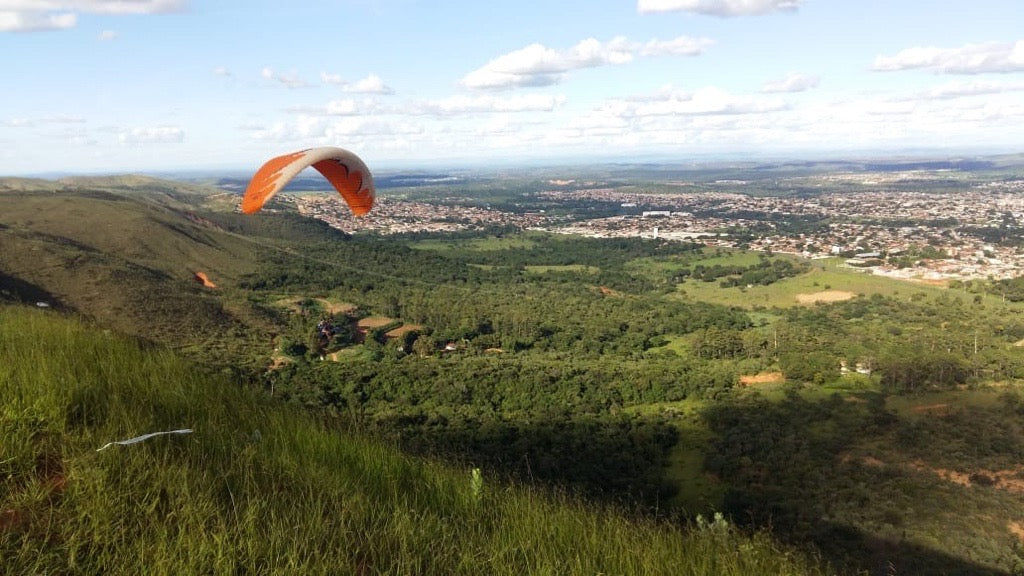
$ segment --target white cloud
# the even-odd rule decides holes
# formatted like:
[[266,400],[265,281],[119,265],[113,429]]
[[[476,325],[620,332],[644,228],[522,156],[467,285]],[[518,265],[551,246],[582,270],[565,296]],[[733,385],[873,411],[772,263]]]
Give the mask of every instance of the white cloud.
[[327,103],[325,110],[326,114],[331,115],[340,115],[344,116],[353,115],[370,114],[381,110],[381,108],[377,100],[367,97],[362,99],[348,98],[332,100]]
[[320,75],[321,80],[324,84],[335,85],[340,85],[344,83],[341,75],[322,71]]
[[463,78],[462,83],[465,87],[487,89],[532,86],[543,86],[553,84],[560,80],[560,75],[571,70],[613,64],[621,64],[629,61],[633,58],[632,49],[623,38],[619,37],[606,43],[590,38],[580,42],[568,50],[560,51],[548,48],[540,44],[533,44],[494,59],[484,66],[468,74]]
[[413,105],[410,112],[416,114],[451,115],[494,112],[505,113],[530,112],[545,112],[552,111],[564,104],[566,98],[561,95],[527,94],[505,98],[498,98],[487,96],[477,96],[473,97],[458,95],[438,100],[421,102]]
[[72,13],[61,13],[51,14],[31,12],[0,11],[0,32],[26,32],[50,30],[56,30],[72,28],[77,24],[77,16]]
[[372,73],[362,79],[355,82],[346,82],[341,75],[324,71],[320,75],[320,79],[324,84],[340,86],[342,91],[347,93],[364,94],[379,94],[384,95],[393,94],[394,90],[386,84],[380,76]]
[[184,141],[184,132],[181,128],[172,126],[161,126],[150,128],[135,128],[123,131],[119,135],[119,141],[126,144],[178,143]]
[[705,38],[692,38],[683,36],[671,40],[661,41],[656,39],[646,42],[639,51],[639,56],[655,56],[674,55],[691,56],[700,54],[708,47],[713,44],[712,40]]
[[24,32],[66,29],[76,26],[79,13],[117,14],[144,14],[174,12],[185,8],[186,0],[0,0],[0,32]]
[[302,88],[310,86],[307,82],[300,78],[297,73],[293,72],[285,73],[279,73],[268,67],[264,67],[261,71],[261,76],[265,79],[274,82],[282,84],[290,89]]
[[904,99],[921,100],[945,100],[977,96],[985,96],[1024,91],[1024,82],[1007,83],[989,82],[951,82],[919,93]]
[[8,127],[17,127],[21,128],[45,125],[58,125],[81,124],[86,123],[85,119],[79,117],[59,115],[53,116],[43,116],[35,118],[13,118],[2,121],[0,121],[0,125]]
[[278,122],[268,127],[260,126],[254,126],[250,128],[251,136],[254,140],[261,141],[279,142],[296,141],[312,142],[322,138],[325,133],[326,124],[323,119],[308,115],[300,115],[292,122]]
[[425,130],[422,125],[412,122],[394,122],[381,119],[351,118],[343,118],[333,122],[326,127],[325,132],[328,141],[336,142],[343,138],[348,139],[355,139],[378,138],[382,136],[407,135],[423,134]]
[[31,119],[25,118],[9,118],[11,119],[4,120],[1,125],[12,128],[21,128],[30,127],[35,124]]
[[112,30],[104,30],[98,35],[99,40],[104,41],[110,41],[115,40],[118,36],[117,32]]
[[1019,40],[1014,43],[1004,43],[994,42],[978,44],[969,44],[956,48],[916,47],[905,49],[892,56],[877,56],[871,69],[878,71],[894,71],[914,69],[925,69],[940,73],[957,74],[1003,73],[1024,71],[1024,40]]
[[682,37],[666,41],[653,40],[644,45],[631,42],[623,37],[617,37],[607,42],[601,42],[593,38],[586,39],[566,50],[556,50],[536,43],[495,58],[482,67],[467,74],[461,81],[462,86],[473,89],[506,89],[518,87],[534,87],[551,85],[560,82],[566,72],[579,69],[628,63],[638,56],[681,55],[695,55],[701,53],[705,47],[711,44],[711,40]]
[[786,102],[774,97],[735,95],[715,87],[706,87],[692,92],[682,91],[667,87],[655,94],[615,103],[620,109],[620,114],[642,117],[647,116],[684,116],[752,114],[784,110],[788,108]]
[[388,86],[384,82],[380,77],[375,74],[371,74],[367,77],[350,84],[343,85],[342,90],[349,93],[376,94],[392,94],[393,90]]
[[358,114],[360,111],[358,103],[353,99],[343,99],[341,100],[333,100],[327,103],[326,108],[326,113],[329,115],[349,115]]
[[796,73],[791,73],[784,78],[767,82],[762,88],[761,92],[768,93],[783,93],[802,92],[817,87],[820,82],[820,78],[816,75],[812,75]]
[[679,12],[687,12],[724,17],[765,14],[765,13],[785,11],[796,11],[804,0],[638,0],[637,6],[639,13]]
[[64,11],[94,13],[115,14],[139,14],[173,12],[183,9],[187,4],[186,0],[0,0],[0,10],[7,11],[28,12]]
[[212,73],[217,76],[228,77],[232,76],[232,72],[227,68],[223,66],[219,66],[212,69]]

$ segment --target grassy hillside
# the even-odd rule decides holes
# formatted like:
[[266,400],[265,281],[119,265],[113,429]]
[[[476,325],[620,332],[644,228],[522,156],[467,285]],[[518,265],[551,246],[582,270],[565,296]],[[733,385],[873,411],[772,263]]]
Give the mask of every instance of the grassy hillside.
[[[0,300],[45,303],[52,307],[74,311],[115,330],[177,347],[200,350],[205,357],[225,364],[237,362],[252,341],[264,342],[274,327],[264,312],[252,306],[244,293],[237,290],[238,281],[257,269],[260,259],[302,242],[310,233],[297,225],[292,233],[287,226],[272,224],[288,216],[260,218],[258,222],[244,222],[239,214],[206,211],[205,206],[219,203],[222,194],[215,190],[203,191],[195,186],[138,177],[53,182],[3,180],[0,184],[0,244]],[[199,276],[207,278],[215,287],[200,283]]]
[[[0,555],[5,573],[120,574],[601,574],[813,574],[821,571],[805,557],[779,547],[763,532],[747,537],[722,521],[702,522],[687,529],[626,516],[614,509],[587,505],[566,496],[492,482],[486,469],[476,481],[469,471],[405,457],[386,446],[338,429],[305,413],[276,405],[263,397],[191,369],[168,351],[144,350],[127,341],[44,311],[0,307]],[[108,442],[150,432],[190,427],[192,434],[156,437],[141,443],[96,450]]]

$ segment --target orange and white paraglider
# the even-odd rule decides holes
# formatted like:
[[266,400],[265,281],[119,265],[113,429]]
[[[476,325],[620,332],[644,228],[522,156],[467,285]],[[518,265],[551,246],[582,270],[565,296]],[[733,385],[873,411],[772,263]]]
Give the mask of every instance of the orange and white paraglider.
[[355,215],[361,216],[369,212],[374,204],[375,192],[372,175],[362,160],[352,152],[337,147],[318,147],[274,157],[263,164],[250,181],[243,198],[241,206],[242,212],[250,214],[260,210],[264,204],[305,168],[312,166],[328,180],[344,199]]

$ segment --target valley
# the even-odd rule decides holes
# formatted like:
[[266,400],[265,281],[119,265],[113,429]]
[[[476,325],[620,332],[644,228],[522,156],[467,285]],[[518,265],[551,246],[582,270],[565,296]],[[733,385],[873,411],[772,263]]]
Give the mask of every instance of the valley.
[[[0,191],[0,296],[9,306],[34,307],[37,314],[83,318],[96,334],[126,334],[149,348],[166,349],[227,386],[241,386],[274,405],[293,407],[392,447],[402,454],[482,471],[493,481],[567,493],[587,505],[618,507],[645,521],[697,527],[717,516],[746,534],[766,534],[841,573],[865,572],[1010,574],[1021,565],[1020,455],[1024,453],[1024,428],[1019,427],[1024,377],[1024,319],[1014,276],[950,276],[939,282],[904,280],[866,272],[841,253],[825,258],[760,245],[725,240],[761,224],[722,217],[714,237],[677,239],[660,234],[665,217],[623,218],[623,198],[552,193],[553,173],[525,181],[512,179],[383,190],[381,222],[398,221],[389,207],[417,203],[403,218],[412,223],[436,206],[443,229],[350,229],[308,208],[313,200],[326,212],[330,195],[288,192],[257,216],[242,216],[217,188],[148,182],[149,191],[117,181],[91,180],[88,185],[44,184]],[[1018,236],[996,208],[984,208],[999,222],[942,221],[962,239],[982,228],[1002,231],[992,250],[1014,252]],[[658,223],[659,234],[566,234],[566,229],[606,219]],[[799,235],[809,220],[792,209],[772,211],[763,224]],[[814,215],[820,230],[862,225],[866,216]],[[926,239],[914,264],[954,259]],[[934,207],[955,201],[956,190],[938,190]],[[611,182],[609,175],[581,173],[577,181]],[[638,187],[619,173],[612,188]],[[657,188],[649,171],[631,178]],[[452,217],[464,206],[478,206],[462,220]],[[885,253],[881,267],[906,254]],[[493,221],[474,215],[500,213]]]

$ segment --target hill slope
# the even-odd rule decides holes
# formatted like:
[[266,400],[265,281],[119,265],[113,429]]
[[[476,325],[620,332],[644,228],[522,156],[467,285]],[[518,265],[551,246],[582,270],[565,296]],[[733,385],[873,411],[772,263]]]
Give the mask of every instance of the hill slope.
[[[129,342],[45,312],[0,307],[0,438],[0,553],[7,573],[121,574],[248,573],[339,574],[395,573],[438,574],[610,573],[615,574],[799,574],[819,572],[806,558],[780,549],[763,533],[748,538],[720,520],[687,530],[628,517],[608,508],[588,507],[570,498],[490,483],[487,470],[476,481],[469,472],[402,456],[381,444],[328,427],[307,415],[188,368],[168,351],[144,350]],[[157,437],[137,444],[96,451],[107,442],[147,432],[192,428],[192,434]]]
[[[42,303],[96,319],[106,327],[174,346],[234,346],[242,350],[251,339],[265,341],[264,333],[274,329],[234,288],[239,280],[256,269],[261,254],[287,244],[277,229],[260,229],[261,223],[243,222],[239,215],[204,211],[204,205],[224,202],[216,189],[205,193],[196,186],[140,178],[90,180],[86,183],[104,188],[81,188],[78,180],[63,183],[40,181],[0,181],[0,245],[0,299]],[[199,281],[206,277],[216,288]],[[223,222],[214,222],[209,216],[218,216]]]

